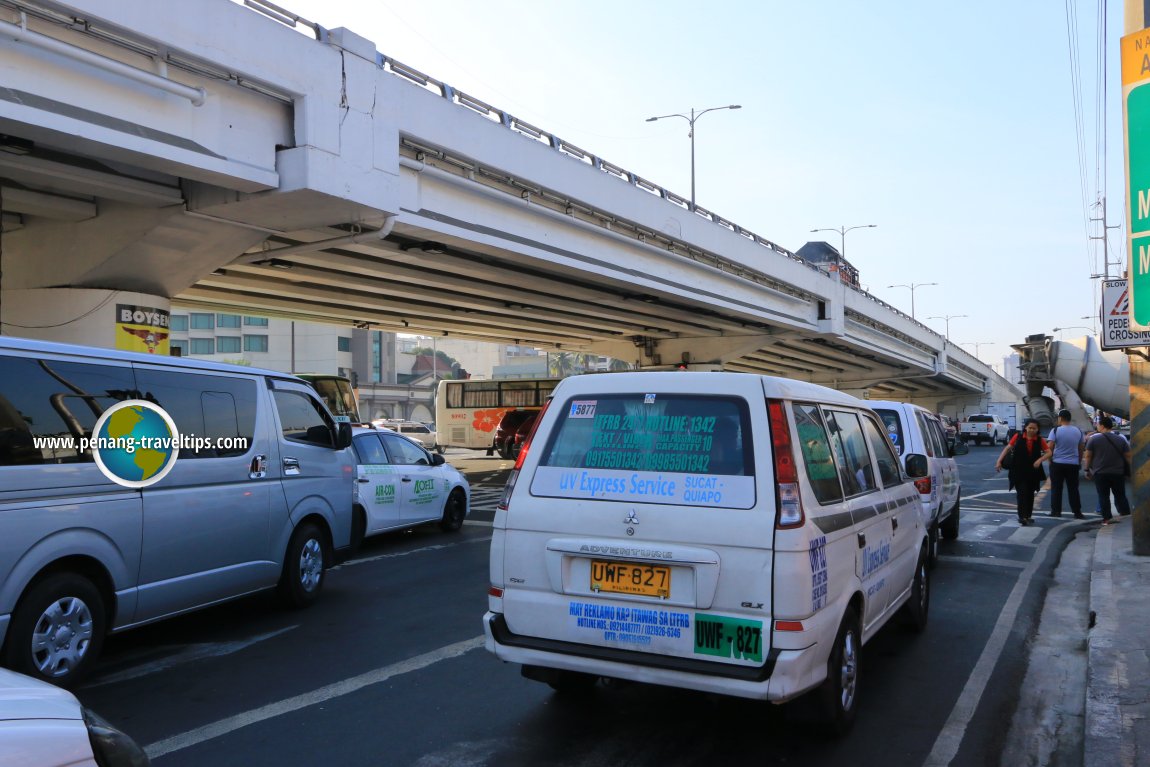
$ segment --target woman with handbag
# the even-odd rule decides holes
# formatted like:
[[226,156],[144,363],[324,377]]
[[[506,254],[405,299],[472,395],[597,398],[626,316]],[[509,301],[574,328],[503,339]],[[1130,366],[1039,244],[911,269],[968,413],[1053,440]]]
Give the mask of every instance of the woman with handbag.
[[996,473],[1004,468],[1008,470],[1009,488],[1016,490],[1017,504],[1017,512],[1020,525],[1027,526],[1033,524],[1032,516],[1035,496],[1047,477],[1041,464],[1051,458],[1051,450],[1046,441],[1039,436],[1039,423],[1034,419],[1027,419],[1023,431],[1015,434],[1001,453],[995,465]]
[[1110,416],[1102,416],[1098,421],[1098,431],[1086,440],[1083,464],[1086,479],[1093,480],[1098,495],[1100,511],[1105,525],[1113,524],[1110,495],[1114,495],[1114,504],[1120,516],[1129,516],[1131,512],[1124,488],[1132,456],[1130,446],[1123,436],[1112,432],[1114,421]]

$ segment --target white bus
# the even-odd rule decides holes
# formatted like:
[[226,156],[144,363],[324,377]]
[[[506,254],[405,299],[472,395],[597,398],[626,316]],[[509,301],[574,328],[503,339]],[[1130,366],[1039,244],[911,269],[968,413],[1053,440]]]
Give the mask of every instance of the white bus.
[[440,446],[490,450],[496,430],[505,413],[515,410],[539,410],[560,380],[556,378],[539,378],[533,379],[459,380],[443,380],[439,382],[436,400],[436,427]]

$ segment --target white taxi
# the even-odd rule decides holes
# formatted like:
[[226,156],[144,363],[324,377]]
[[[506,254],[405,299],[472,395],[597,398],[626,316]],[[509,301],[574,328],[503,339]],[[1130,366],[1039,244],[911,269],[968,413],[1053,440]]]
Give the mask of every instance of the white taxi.
[[429,522],[437,522],[445,532],[458,531],[462,525],[470,507],[470,489],[466,478],[454,467],[446,463],[442,455],[432,453],[411,439],[388,429],[369,427],[354,427],[352,445],[356,455],[357,471],[355,520],[357,536],[366,536]]

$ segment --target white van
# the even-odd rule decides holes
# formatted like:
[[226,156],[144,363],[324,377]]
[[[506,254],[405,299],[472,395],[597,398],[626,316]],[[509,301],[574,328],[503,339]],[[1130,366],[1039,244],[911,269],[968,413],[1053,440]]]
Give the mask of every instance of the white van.
[[524,675],[562,689],[590,685],[603,676],[781,702],[815,689],[834,731],[846,730],[857,710],[859,648],[902,608],[915,628],[925,628],[929,603],[927,540],[918,492],[903,472],[877,415],[858,399],[817,385],[740,373],[643,372],[566,378],[559,384],[515,466],[494,519],[490,563],[489,609],[484,620],[487,649],[503,660],[522,664]]
[[927,469],[917,471],[921,476],[914,480],[922,501],[924,521],[929,533],[929,559],[932,566],[937,562],[939,539],[955,540],[959,535],[961,482],[959,469],[953,456],[969,454],[969,447],[959,440],[947,440],[945,426],[938,414],[911,403],[869,400],[867,404],[875,410],[883,421],[889,436],[906,469],[915,461],[924,461]]
[[0,645],[5,666],[68,687],[91,669],[107,632],[116,632],[276,586],[289,603],[304,607],[319,595],[325,571],[350,546],[355,477],[350,424],[337,424],[309,384],[289,375],[245,367],[0,337]]

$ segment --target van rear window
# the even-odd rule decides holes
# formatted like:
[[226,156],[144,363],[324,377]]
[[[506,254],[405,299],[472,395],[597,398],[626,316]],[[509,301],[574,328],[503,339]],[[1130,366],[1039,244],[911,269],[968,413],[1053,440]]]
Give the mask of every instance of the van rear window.
[[582,396],[552,405],[561,415],[544,447],[531,487],[534,495],[749,509],[754,505],[754,455],[747,404],[741,398],[649,393]]

